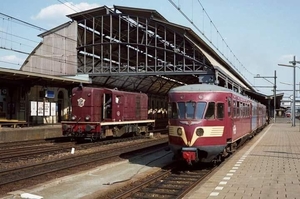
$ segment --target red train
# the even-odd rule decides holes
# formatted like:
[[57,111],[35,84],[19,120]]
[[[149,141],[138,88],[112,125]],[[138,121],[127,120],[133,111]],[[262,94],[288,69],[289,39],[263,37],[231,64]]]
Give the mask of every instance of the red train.
[[127,134],[135,134],[137,135],[148,132],[149,128],[153,126],[155,120],[148,119],[148,96],[143,93],[126,92],[113,89],[86,87],[78,86],[80,87],[73,88],[71,101],[72,105],[72,115],[70,121],[62,121],[62,131],[63,135],[75,138],[90,138],[94,140],[105,138],[108,136],[116,137],[120,137]]
[[174,154],[174,159],[184,159],[187,163],[191,164],[199,162],[205,162],[220,161],[229,154],[235,151],[237,147],[260,130],[267,125],[266,120],[266,107],[263,105],[247,97],[237,93],[232,90],[214,85],[204,84],[195,84],[193,85],[181,86],[170,90],[168,94],[169,98],[168,116],[169,118],[169,145]]

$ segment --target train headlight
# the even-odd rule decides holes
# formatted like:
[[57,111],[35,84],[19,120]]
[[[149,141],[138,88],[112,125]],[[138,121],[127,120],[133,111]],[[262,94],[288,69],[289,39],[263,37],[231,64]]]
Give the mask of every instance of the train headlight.
[[199,136],[203,136],[204,132],[205,131],[201,128],[198,128],[196,131],[196,135]]
[[180,137],[182,134],[183,133],[181,128],[179,128],[177,129],[177,133]]
[[75,115],[74,114],[71,118],[71,120],[74,120],[72,121],[76,120],[77,116]]
[[88,121],[90,120],[90,116],[89,115],[85,117],[85,120]]

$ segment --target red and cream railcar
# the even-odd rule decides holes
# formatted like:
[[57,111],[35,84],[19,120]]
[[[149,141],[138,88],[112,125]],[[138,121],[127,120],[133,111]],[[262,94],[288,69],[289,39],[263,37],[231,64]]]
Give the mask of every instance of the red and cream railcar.
[[104,138],[108,136],[120,137],[126,134],[132,133],[136,134],[147,133],[149,127],[154,125],[154,120],[148,120],[148,96],[143,93],[128,92],[105,88],[81,87],[73,88],[71,101],[72,105],[72,115],[70,121],[62,121],[62,131],[64,136],[98,139]]
[[264,126],[264,124],[266,124],[267,111],[265,106],[259,103],[255,102],[253,102],[252,105],[252,111],[251,124],[251,128],[254,133],[259,132]]
[[[207,84],[196,84],[192,85],[182,86],[171,89],[168,95],[169,99],[169,106],[168,110],[169,122],[169,144],[175,158],[180,159],[184,159],[190,164],[197,162],[210,162],[215,160],[219,160],[235,150],[237,146],[245,141],[253,133],[252,118],[252,109],[253,101],[247,97],[226,88]],[[259,120],[257,115],[257,125],[265,126],[265,121]],[[265,106],[255,102],[262,112]]]

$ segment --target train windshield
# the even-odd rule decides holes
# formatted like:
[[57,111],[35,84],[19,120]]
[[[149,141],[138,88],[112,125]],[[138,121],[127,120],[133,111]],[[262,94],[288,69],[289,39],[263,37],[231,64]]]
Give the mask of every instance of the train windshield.
[[169,118],[174,119],[199,119],[203,118],[204,110],[205,112],[206,103],[204,102],[196,102],[191,101],[187,102],[177,102],[179,103],[173,102],[169,104],[168,113]]

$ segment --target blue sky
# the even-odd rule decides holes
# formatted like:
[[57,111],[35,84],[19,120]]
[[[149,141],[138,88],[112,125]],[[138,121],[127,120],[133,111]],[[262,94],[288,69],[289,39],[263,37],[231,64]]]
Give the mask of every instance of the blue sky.
[[[201,36],[205,41],[207,37],[220,50],[246,79],[262,93],[268,95],[272,94],[272,88],[263,88],[262,86],[272,86],[273,78],[267,78],[271,83],[261,78],[253,78],[258,74],[263,77],[274,77],[275,69],[277,73],[277,85],[278,93],[285,93],[285,97],[289,97],[293,92],[284,90],[293,90],[293,68],[278,66],[278,64],[287,64],[292,61],[294,54],[300,61],[300,41],[299,37],[300,27],[299,19],[300,15],[297,8],[300,8],[300,1],[292,0],[287,1],[271,0],[226,0],[153,0],[149,1],[139,0],[85,0],[87,1],[74,0],[69,2],[66,0],[49,0],[45,1],[37,0],[15,0],[7,2],[0,5],[0,12],[24,21],[46,29],[50,29],[70,20],[65,15],[75,12],[104,5],[110,6],[116,5],[155,9],[172,22],[190,27],[197,33],[201,35],[192,25],[170,2],[174,2],[198,28],[202,32],[205,34],[206,38]],[[15,52],[14,50],[30,53],[41,39],[38,35],[45,31],[8,20],[5,16],[0,15],[2,20],[0,22],[0,67],[19,68],[28,54]],[[296,83],[299,84],[300,79],[300,72],[298,68],[296,70]],[[300,89],[298,84],[295,89]],[[295,92],[299,96],[300,92]]]

